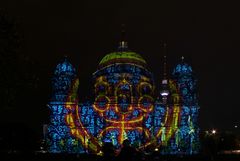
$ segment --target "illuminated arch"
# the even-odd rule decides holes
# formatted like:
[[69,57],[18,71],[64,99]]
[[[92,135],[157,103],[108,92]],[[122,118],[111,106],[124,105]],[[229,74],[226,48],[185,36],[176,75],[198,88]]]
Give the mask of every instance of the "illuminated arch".
[[[146,95],[144,94],[151,95],[152,95],[154,90],[154,87],[148,82],[140,82],[140,83],[137,88],[138,90],[139,96]],[[141,89],[145,87],[149,87],[150,91],[150,93],[142,93],[142,90],[144,89]]]
[[[103,95],[108,95],[109,91],[109,83],[107,82],[105,77],[103,76],[99,77],[96,81],[95,86],[94,84],[95,90],[95,94],[96,96],[100,94]],[[102,89],[97,89],[102,86],[103,86],[104,88],[104,90]],[[103,90],[103,91],[99,91],[99,90]]]

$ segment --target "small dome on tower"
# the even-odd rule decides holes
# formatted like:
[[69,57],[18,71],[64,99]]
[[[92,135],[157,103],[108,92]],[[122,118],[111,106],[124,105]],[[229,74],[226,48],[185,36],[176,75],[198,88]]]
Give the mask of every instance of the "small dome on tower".
[[52,101],[58,101],[62,102],[66,101],[68,97],[69,91],[71,88],[73,83],[76,78],[76,71],[74,67],[72,65],[67,59],[66,57],[56,66],[52,80],[52,84],[53,94]]
[[68,61],[66,57],[57,65],[57,66],[54,72],[55,75],[59,75],[63,74],[68,75],[76,75],[76,71],[72,64]]
[[182,57],[182,59],[181,63],[177,64],[173,71],[173,75],[177,75],[186,74],[187,75],[192,74],[193,70],[192,72],[192,67],[184,61],[184,57]]

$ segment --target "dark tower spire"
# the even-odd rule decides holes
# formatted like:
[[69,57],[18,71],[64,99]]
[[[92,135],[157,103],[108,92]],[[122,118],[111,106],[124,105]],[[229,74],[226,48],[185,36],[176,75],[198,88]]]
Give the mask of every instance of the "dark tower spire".
[[126,37],[125,33],[126,34],[125,28],[125,24],[122,24],[121,27],[121,41],[125,41],[125,35]]
[[168,87],[167,72],[167,58],[166,53],[167,55],[166,47],[167,49],[167,45],[164,41],[163,45],[164,53],[164,57],[163,70],[163,74],[162,87],[162,91],[161,89],[160,93],[162,97],[163,104],[166,104],[167,102],[167,98],[169,94]]
[[183,63],[185,58],[183,57],[185,56],[181,56],[181,62]]
[[167,48],[167,45],[164,41],[163,47],[164,49],[163,53],[164,51],[164,58],[163,71],[163,79],[166,80],[167,78],[167,50],[166,52]]
[[124,51],[128,50],[127,41],[126,43],[125,36],[126,32],[125,31],[125,24],[122,24],[121,27],[121,37],[118,49],[120,50],[118,51]]

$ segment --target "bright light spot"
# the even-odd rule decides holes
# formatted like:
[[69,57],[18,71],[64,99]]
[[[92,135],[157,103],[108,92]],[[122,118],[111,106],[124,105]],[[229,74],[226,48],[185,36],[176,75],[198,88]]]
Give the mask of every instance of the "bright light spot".
[[99,156],[103,156],[103,152],[101,151],[98,151],[100,152],[96,154]]
[[160,95],[161,93],[161,96],[168,96],[169,94],[170,93],[166,90],[162,90],[164,91],[161,91]]
[[161,93],[162,96],[167,96],[169,94],[167,93]]
[[162,84],[168,84],[168,82],[165,78],[163,81],[162,79]]
[[238,128],[238,126],[236,125],[233,127]]
[[156,151],[159,151],[159,149],[157,148],[153,149]]
[[212,131],[212,134],[216,134],[216,130],[214,128]]

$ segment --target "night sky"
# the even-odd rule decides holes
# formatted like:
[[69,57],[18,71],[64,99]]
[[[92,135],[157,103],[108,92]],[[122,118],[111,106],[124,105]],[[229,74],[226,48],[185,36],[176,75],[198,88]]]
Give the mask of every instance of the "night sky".
[[3,116],[6,123],[10,120],[22,123],[29,127],[40,129],[42,124],[48,122],[48,116],[49,112],[46,106],[51,95],[51,77],[55,67],[60,60],[66,55],[72,63],[77,69],[80,82],[80,88],[79,95],[81,100],[86,100],[91,94],[93,85],[91,81],[92,73],[96,71],[98,64],[103,56],[113,51],[117,48],[121,35],[121,24],[125,24],[126,38],[130,49],[142,55],[148,63],[150,69],[154,75],[155,81],[158,89],[162,77],[163,57],[162,41],[167,42],[167,51],[169,72],[180,60],[180,56],[184,56],[187,62],[192,65],[198,79],[199,91],[200,117],[200,125],[201,129],[215,128],[232,130],[236,124],[240,127],[239,113],[240,115],[240,103],[239,98],[240,84],[239,60],[240,48],[240,13],[238,5],[235,4],[215,2],[200,3],[179,1],[178,3],[167,3],[167,1],[142,1],[136,0],[126,1],[80,0],[76,1],[70,0],[66,1],[54,0],[6,0],[0,2],[0,11],[5,14],[16,22],[18,32],[22,35],[20,52],[23,56],[32,61],[34,66],[31,70],[36,73],[38,79],[37,83],[37,87],[31,94],[33,98],[23,100],[19,106],[10,110]]

